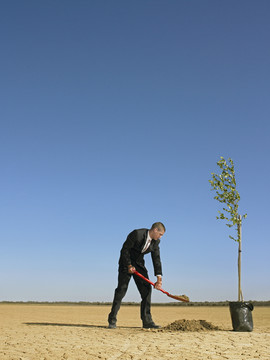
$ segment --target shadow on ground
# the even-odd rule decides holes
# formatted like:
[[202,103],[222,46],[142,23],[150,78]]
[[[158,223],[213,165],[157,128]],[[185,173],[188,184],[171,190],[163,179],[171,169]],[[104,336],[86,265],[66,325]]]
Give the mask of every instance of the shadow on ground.
[[[97,328],[108,329],[108,326],[95,325],[87,324],[75,324],[57,323],[41,322],[39,323],[27,322],[22,324],[25,324],[23,325],[38,326],[53,326],[72,327],[76,327],[93,328]],[[123,328],[130,329],[141,329],[141,327],[127,326],[119,326],[116,328],[125,329]]]

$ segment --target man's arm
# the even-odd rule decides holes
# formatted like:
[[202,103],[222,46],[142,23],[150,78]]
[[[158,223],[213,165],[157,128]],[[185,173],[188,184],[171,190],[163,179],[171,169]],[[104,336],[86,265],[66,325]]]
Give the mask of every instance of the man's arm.
[[120,258],[123,265],[127,267],[131,267],[132,266],[131,264],[130,251],[131,249],[134,245],[136,241],[136,237],[135,230],[128,235],[128,236],[122,247],[121,252]]
[[154,272],[155,276],[159,275],[162,276],[162,268],[160,256],[160,250],[159,246],[160,240],[156,240],[155,246],[151,252],[152,262],[153,262]]

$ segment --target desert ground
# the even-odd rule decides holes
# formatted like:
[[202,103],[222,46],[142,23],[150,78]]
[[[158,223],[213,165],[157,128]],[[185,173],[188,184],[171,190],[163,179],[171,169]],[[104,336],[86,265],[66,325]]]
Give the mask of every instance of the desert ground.
[[119,313],[117,329],[107,329],[107,316],[111,307],[103,305],[96,306],[58,305],[0,304],[0,360],[90,360],[94,359],[111,360],[162,360],[166,359],[199,360],[229,359],[234,360],[270,360],[270,307],[255,307],[253,313],[254,328],[253,332],[233,332],[232,328],[229,309],[225,307],[208,306],[202,307],[188,306],[152,306],[152,314],[155,322],[163,327],[177,320],[185,319],[190,320],[205,320],[220,328],[221,330],[187,332],[181,331],[150,330],[142,329],[139,314],[139,306],[122,306]]

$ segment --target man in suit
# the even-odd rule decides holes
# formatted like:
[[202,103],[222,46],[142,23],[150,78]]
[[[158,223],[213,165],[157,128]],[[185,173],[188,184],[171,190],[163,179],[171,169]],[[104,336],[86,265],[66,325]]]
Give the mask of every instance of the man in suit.
[[[160,257],[160,251],[159,247],[160,239],[166,231],[165,227],[161,222],[157,222],[152,225],[151,229],[138,229],[131,232],[124,243],[120,253],[118,276],[118,285],[115,291],[112,307],[108,319],[110,329],[116,328],[117,316],[121,303],[121,302],[127,291],[129,282],[133,273],[136,270],[148,279],[148,274],[144,260],[144,254],[151,253],[155,276],[157,276],[157,281],[155,284],[155,289],[160,289],[162,285],[162,269]],[[152,319],[150,308],[151,308],[151,293],[152,289],[150,284],[136,275],[133,275],[134,280],[141,296],[141,317],[144,328],[159,328]]]

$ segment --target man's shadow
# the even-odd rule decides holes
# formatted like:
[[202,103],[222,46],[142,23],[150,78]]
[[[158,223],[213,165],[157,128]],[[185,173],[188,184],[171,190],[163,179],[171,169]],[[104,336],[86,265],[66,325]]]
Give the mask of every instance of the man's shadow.
[[[108,326],[95,325],[87,324],[73,324],[59,323],[41,322],[27,322],[22,324],[32,326],[54,326],[71,327],[75,327],[94,328],[99,328],[111,330],[112,329],[108,329]],[[117,329],[141,329],[140,327],[130,326],[117,326]]]

